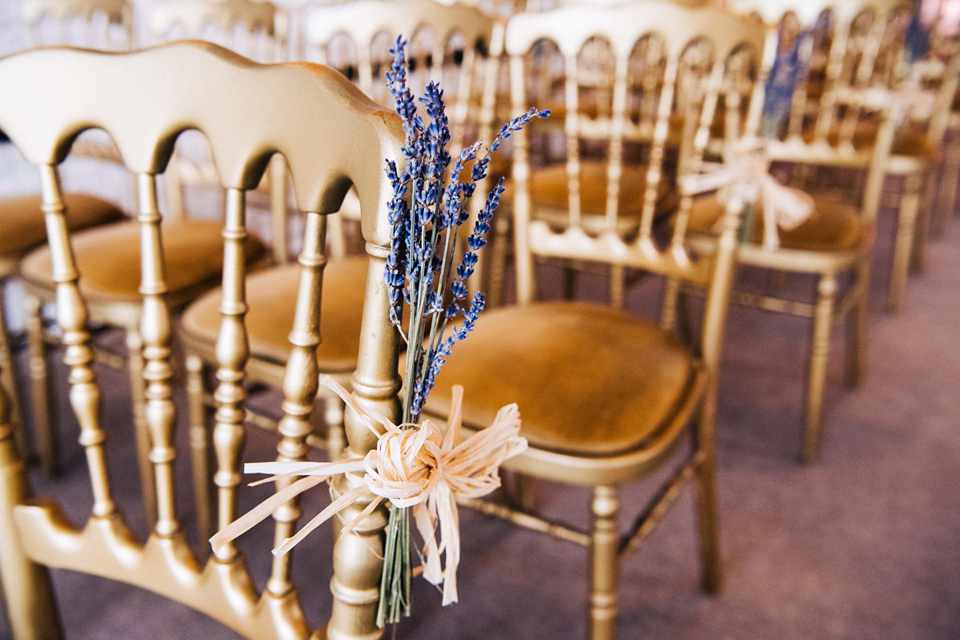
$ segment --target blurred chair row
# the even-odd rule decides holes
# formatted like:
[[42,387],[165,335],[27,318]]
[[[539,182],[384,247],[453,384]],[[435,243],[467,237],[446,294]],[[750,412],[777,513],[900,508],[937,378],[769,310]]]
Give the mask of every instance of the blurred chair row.
[[[809,461],[817,454],[827,352],[834,311],[851,310],[851,372],[858,377],[866,326],[866,296],[875,220],[886,172],[908,174],[893,281],[905,280],[903,253],[913,250],[920,189],[933,157],[925,146],[918,162],[894,161],[900,81],[910,76],[901,63],[908,5],[890,0],[759,4],[760,22],[714,8],[690,9],[656,0],[605,9],[578,7],[511,18],[506,26],[474,9],[409,0],[320,7],[299,15],[303,51],[353,31],[355,44],[335,44],[320,54],[375,98],[389,60],[384,51],[398,33],[411,39],[413,70],[458,88],[451,112],[456,147],[480,134],[489,141],[498,94],[501,50],[509,59],[509,113],[554,106],[555,118],[515,138],[504,214],[512,216],[517,305],[487,314],[446,365],[426,413],[445,419],[451,383],[465,384],[464,424],[477,431],[507,402],[519,401],[532,449],[512,466],[521,473],[593,487],[591,530],[577,532],[498,504],[476,507],[586,545],[591,549],[591,634],[604,639],[615,635],[617,562],[647,534],[686,480],[697,479],[705,588],[719,587],[712,435],[717,371],[734,262],[785,272],[814,273],[818,292],[812,305],[744,293],[735,299],[814,317],[804,453]],[[47,135],[15,133],[0,107],[0,125],[43,166],[45,215],[52,244],[21,261],[21,246],[8,273],[23,276],[35,308],[53,299],[97,499],[94,521],[117,527],[105,480],[86,321],[125,327],[147,515],[174,558],[143,563],[152,573],[175,572],[183,559],[172,497],[172,314],[183,307],[198,523],[209,534],[209,479],[217,486],[217,526],[234,519],[248,381],[281,387],[285,393],[278,454],[287,459],[305,458],[319,371],[334,374],[378,407],[393,410],[396,340],[385,317],[382,265],[386,242],[381,173],[383,155],[396,154],[397,135],[366,124],[313,131],[328,110],[279,79],[259,86],[235,58],[177,47],[122,58],[123,99],[95,101]],[[762,133],[763,89],[775,80],[774,62],[793,49],[804,63],[792,89],[785,118],[765,144],[771,160],[787,165],[806,190],[819,190],[824,175],[806,165],[854,169],[845,200],[816,196],[814,216],[794,230],[780,233],[778,249],[762,246],[764,216],[754,204],[754,237],[741,227],[737,198],[696,197],[680,188],[679,177],[696,173],[742,138],[755,139]],[[136,175],[137,220],[75,234],[68,247],[63,223],[79,226],[83,203],[61,195],[56,172],[79,123],[103,125]],[[534,305],[536,258],[577,266],[598,262],[610,270],[613,302],[622,303],[625,275],[659,273],[668,281],[659,325],[578,301]],[[368,526],[340,543],[333,638],[372,635],[370,603],[354,596],[377,585],[369,554],[382,523],[377,512]],[[177,22],[183,36],[215,26],[245,34],[260,29],[278,42],[287,37],[286,22],[267,3],[229,2],[157,4],[153,26]],[[685,434],[692,437],[689,455],[623,539],[618,536],[616,487],[661,468]],[[91,64],[90,84],[51,74],[51,86],[76,92],[78,107],[109,93],[110,62],[45,52],[11,73],[51,73],[63,57],[66,70]],[[32,537],[26,554],[34,560],[119,576],[122,570],[44,547],[47,513],[20,507],[16,535]],[[268,172],[264,148],[280,150],[292,177],[298,206],[332,214],[345,194],[328,177],[342,164],[360,190],[337,215],[306,214],[301,245],[290,239],[284,164],[273,158]],[[225,188],[226,223],[188,218],[189,201],[178,198],[186,175]],[[676,300],[685,281],[708,294],[700,335],[690,346],[672,337]],[[262,179],[269,184],[273,251],[247,230],[245,203]],[[36,421],[43,425],[46,389],[40,316],[35,310],[29,323]],[[204,608],[247,636],[270,637],[209,592],[172,595]],[[369,257],[342,257],[339,228],[350,209],[359,209]],[[289,604],[289,563],[279,559],[265,598]],[[342,447],[342,406],[328,399],[326,415],[334,457]],[[170,153],[183,122],[197,125],[206,142]],[[207,402],[216,405],[215,472],[207,464],[210,436],[204,417]],[[106,2],[97,9],[128,30],[131,16],[124,3]],[[170,214],[161,217],[156,173],[171,176]],[[361,455],[373,444],[357,424],[348,427],[350,452]],[[236,549],[229,547],[212,561],[219,571],[237,571]],[[120,216],[117,208],[98,202],[91,224]],[[293,530],[296,508],[277,513],[278,533]],[[216,368],[217,389],[210,400],[204,390],[204,368]],[[941,95],[955,89],[956,66],[948,60]],[[173,590],[164,581],[125,577],[162,593]],[[221,83],[232,74],[244,75],[243,93]],[[846,302],[836,303],[844,273],[851,273]],[[7,500],[20,501],[24,486],[12,483]],[[156,120],[130,119],[134,104]],[[360,138],[378,139],[368,159]],[[300,250],[299,265],[285,265],[289,251]],[[370,120],[371,105],[353,105]],[[222,289],[193,300],[220,281]],[[52,453],[53,436],[39,436]]]

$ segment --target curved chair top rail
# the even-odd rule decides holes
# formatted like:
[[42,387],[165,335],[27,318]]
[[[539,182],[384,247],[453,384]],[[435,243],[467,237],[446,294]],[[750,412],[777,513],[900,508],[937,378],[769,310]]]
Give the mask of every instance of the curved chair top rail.
[[[339,73],[316,64],[259,65],[208,42],[180,43],[123,54],[110,54],[92,70],[88,62],[95,52],[63,48],[40,49],[8,57],[0,65],[0,86],[18,86],[22,90],[0,94],[0,125],[30,162],[55,165],[64,159],[75,136],[89,128],[103,128],[110,134],[130,170],[153,175],[164,171],[179,132],[197,128],[209,139],[223,188],[255,189],[272,153],[282,153],[290,166],[298,205],[305,211],[335,213],[351,182],[356,185],[363,210],[374,210],[389,199],[390,186],[382,171],[383,158],[400,158],[398,141],[403,140],[399,118],[368,99]],[[293,91],[316,97],[317,104],[330,105],[328,114],[301,108],[309,99],[293,103],[273,98]],[[254,117],[264,130],[255,137],[242,134]],[[377,222],[385,235],[389,232],[387,220]]]
[[199,1],[195,0],[170,0],[153,4],[150,10],[149,25],[152,36],[159,39],[175,24],[180,24],[188,33],[200,33],[205,25],[211,24],[224,32],[228,32],[239,24],[247,32],[263,31],[269,36],[285,40],[287,29],[285,15],[275,4],[266,1],[238,0]]
[[304,16],[303,34],[305,43],[310,44],[326,43],[339,32],[345,32],[359,41],[367,43],[380,33],[401,34],[409,41],[419,29],[426,27],[443,36],[434,48],[442,51],[451,34],[460,33],[471,47],[481,40],[486,44],[496,19],[477,8],[462,4],[443,4],[429,0],[358,0],[347,4],[309,6]]
[[95,13],[101,12],[105,14],[109,22],[114,23],[128,25],[132,24],[132,6],[128,0],[22,0],[20,6],[20,16],[28,26],[34,25],[45,16],[49,16],[57,20],[65,20],[73,15],[90,21]]
[[716,59],[724,59],[735,50],[745,45],[752,47],[761,56],[764,45],[764,34],[732,12],[714,6],[685,7],[666,0],[647,0],[642,2],[605,6],[585,4],[566,6],[549,12],[517,14],[508,22],[505,39],[505,50],[510,54],[523,54],[539,39],[548,39],[555,42],[564,56],[575,56],[586,41],[595,36],[605,37],[610,43],[616,56],[628,57],[639,39],[650,33],[660,33],[666,44],[665,57],[678,57],[686,46],[701,36],[712,42]]
[[803,25],[812,25],[825,10],[832,10],[836,20],[848,22],[864,11],[871,10],[882,15],[886,15],[893,11],[904,9],[911,10],[910,0],[728,0],[727,5],[734,10],[759,15],[767,24],[776,25],[787,13],[793,13]]

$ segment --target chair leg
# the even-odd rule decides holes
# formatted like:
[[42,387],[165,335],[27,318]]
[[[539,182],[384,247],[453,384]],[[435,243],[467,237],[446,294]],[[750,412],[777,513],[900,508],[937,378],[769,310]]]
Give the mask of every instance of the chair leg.
[[911,242],[907,249],[909,253],[909,271],[913,273],[920,273],[925,269],[926,255],[926,246],[930,231],[930,214],[929,210],[921,208],[922,193],[927,180],[926,171],[906,177],[904,198],[914,210],[913,214],[914,226],[912,233]]
[[204,400],[204,367],[202,359],[194,354],[188,354],[185,359],[191,457],[191,462],[199,543],[199,556],[202,560],[209,555],[210,547],[207,541],[213,534],[212,488],[210,431],[207,420],[208,410]]
[[48,384],[47,367],[45,355],[46,347],[44,338],[41,314],[42,306],[41,301],[35,296],[27,295],[25,302],[26,317],[25,321],[27,334],[34,435],[42,470],[49,477],[55,474],[58,464],[58,442],[55,436],[53,426],[51,401]]
[[722,575],[719,546],[718,515],[716,489],[715,446],[714,423],[715,419],[716,383],[712,382],[703,404],[694,438],[694,449],[704,456],[696,469],[697,499],[697,514],[699,529],[702,574],[701,579],[701,587],[703,591],[714,594],[720,591]]
[[859,290],[857,301],[850,310],[847,320],[847,371],[846,382],[848,387],[853,388],[858,387],[862,381],[867,338],[869,306],[870,266],[870,259],[868,255],[856,269],[854,286]]
[[151,447],[151,440],[146,420],[146,400],[145,393],[146,387],[143,375],[144,362],[142,353],[143,343],[140,333],[128,328],[126,340],[128,352],[128,373],[130,381],[134,426],[136,440],[138,463],[146,520],[151,531],[157,521],[157,508],[156,487],[152,464],[149,458]]
[[599,486],[594,488],[592,507],[590,562],[590,640],[614,640],[616,636],[616,624],[618,604],[619,569],[618,547],[619,541],[618,519],[619,505],[616,488],[608,486]]
[[926,240],[918,232],[917,221],[920,199],[920,177],[915,175],[908,175],[905,179],[905,191],[901,197],[889,290],[886,305],[888,311],[897,312],[902,306],[911,265],[911,259],[918,259],[920,247]]
[[[502,216],[494,217],[494,236],[491,249],[489,270],[482,270],[481,273],[489,273],[490,280],[487,289],[487,299],[489,308],[500,306],[504,303],[503,297],[504,281],[508,246],[510,242],[510,224],[508,219]],[[478,271],[482,266],[478,265]]]
[[0,577],[6,602],[6,608],[13,632],[13,637],[19,640],[59,639],[62,634],[49,574],[46,568],[29,560],[22,551],[13,518],[13,508],[29,497],[29,486],[23,462],[15,443],[13,428],[10,422],[10,406],[8,396],[0,386],[0,541]]
[[948,219],[954,215],[958,185],[960,181],[960,144],[955,140],[947,147],[944,167],[939,189],[938,206],[944,210],[944,218]]
[[624,308],[625,286],[625,278],[626,276],[624,267],[617,265],[610,266],[610,291],[611,307],[618,309]]
[[18,385],[12,350],[9,339],[5,309],[5,295],[6,279],[0,279],[0,383],[8,390],[10,413],[10,423],[18,450],[24,459],[28,458],[27,445],[18,398]]
[[820,448],[822,408],[826,378],[830,336],[833,319],[834,300],[837,289],[836,274],[825,274],[820,277],[818,288],[818,299],[815,310],[808,378],[807,400],[801,460],[806,463],[812,463],[818,458]]

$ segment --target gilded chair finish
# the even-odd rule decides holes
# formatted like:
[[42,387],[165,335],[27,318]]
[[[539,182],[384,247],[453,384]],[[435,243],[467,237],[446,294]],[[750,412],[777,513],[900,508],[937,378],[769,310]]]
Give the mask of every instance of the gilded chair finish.
[[[274,153],[282,154],[290,168],[296,200],[307,216],[297,309],[290,337],[278,456],[292,461],[306,458],[310,413],[317,386],[315,349],[320,341],[320,316],[326,214],[336,211],[351,184],[356,187],[363,209],[362,231],[370,254],[370,273],[381,273],[390,235],[387,208],[390,188],[382,172],[383,158],[398,158],[403,135],[399,119],[368,100],[336,72],[313,64],[262,66],[209,43],[187,42],[126,54],[105,54],[69,49],[36,50],[0,59],[0,87],[27,86],[26,92],[0,91],[0,126],[30,162],[38,165],[43,183],[43,205],[57,286],[57,318],[67,346],[64,358],[69,369],[70,401],[79,423],[93,491],[93,511],[81,530],[66,521],[54,501],[31,499],[27,477],[12,438],[4,393],[0,392],[0,526],[4,538],[0,567],[8,609],[17,639],[61,637],[46,567],[68,568],[138,585],[196,608],[248,638],[379,638],[375,618],[383,512],[375,512],[335,545],[334,609],[327,631],[307,629],[289,573],[293,556],[275,557],[264,593],[258,593],[235,546],[227,545],[201,567],[184,541],[174,502],[174,432],[176,412],[172,398],[171,315],[155,178],[165,170],[179,133],[195,127],[208,138],[227,197],[223,258],[224,301],[219,356],[217,448],[218,521],[222,526],[236,518],[236,492],[241,479],[243,377],[246,361],[244,271],[243,249],[250,237],[245,228],[244,194],[257,186]],[[126,165],[137,176],[142,258],[142,335],[151,463],[159,515],[146,542],[138,541],[112,498],[104,456],[108,437],[99,420],[99,392],[94,371],[82,272],[75,261],[57,171],[78,132],[100,126],[114,138]],[[353,383],[354,394],[375,410],[397,417],[396,339],[389,322],[385,287],[373,276],[366,288],[361,350]],[[369,434],[350,414],[347,425],[352,455],[363,455],[373,443]],[[289,536],[300,513],[293,501],[275,513],[278,538]],[[115,100],[101,100],[108,87]]]
[[[536,478],[592,487],[590,531],[584,532],[526,511],[488,502],[470,502],[480,510],[589,548],[588,595],[591,637],[598,640],[615,637],[619,563],[651,530],[690,479],[696,483],[704,589],[715,592],[720,586],[714,471],[714,421],[716,381],[742,202],[732,199],[722,225],[718,252],[698,255],[687,251],[685,223],[678,224],[665,243],[654,235],[658,183],[662,178],[676,97],[685,95],[680,174],[697,171],[711,137],[712,123],[721,103],[732,113],[747,113],[760,108],[760,89],[740,69],[758,64],[764,48],[764,29],[716,8],[690,8],[658,0],[615,7],[571,6],[549,12],[517,15],[508,23],[505,45],[510,58],[513,108],[517,113],[527,108],[527,53],[548,38],[569,62],[599,37],[612,54],[616,73],[612,88],[614,114],[622,115],[628,107],[627,68],[637,43],[652,35],[657,38],[661,89],[651,103],[656,114],[642,212],[632,230],[624,231],[617,217],[617,164],[611,164],[601,229],[588,227],[574,206],[561,228],[533,215],[529,143],[536,129],[516,134],[513,176],[518,305],[482,313],[470,338],[457,345],[440,373],[423,412],[432,418],[445,419],[450,409],[450,385],[464,384],[463,423],[472,433],[484,427],[500,405],[518,401],[530,450],[505,463],[508,468]],[[600,304],[567,301],[535,302],[535,260],[547,258],[603,263],[640,269],[671,278],[690,278],[708,289],[700,347],[691,347],[670,333],[666,316],[658,324]],[[663,469],[688,434],[692,447],[624,535],[620,536],[618,486]],[[700,82],[686,82],[680,72],[691,49],[710,51],[702,60]],[[743,132],[741,120],[730,117],[724,134],[733,140]],[[688,195],[679,200],[679,220],[688,220],[691,200]],[[744,80],[751,86],[743,103]],[[624,133],[622,127],[611,136],[617,141]],[[746,108],[731,110],[730,101]]]
[[[849,385],[858,384],[862,371],[867,325],[870,263],[876,217],[896,125],[887,107],[869,104],[862,93],[884,69],[877,64],[890,23],[886,19],[903,8],[897,0],[837,2],[738,2],[735,6],[746,9],[747,4],[765,18],[775,20],[768,27],[768,38],[762,78],[767,79],[777,50],[780,18],[791,11],[801,25],[813,25],[824,10],[830,9],[829,36],[817,41],[829,45],[824,55],[822,88],[810,90],[811,75],[801,74],[781,136],[764,141],[770,161],[794,164],[798,175],[809,179],[800,187],[814,195],[814,214],[796,229],[780,233],[780,246],[770,250],[759,243],[762,220],[758,211],[753,237],[739,246],[737,262],[782,273],[810,274],[817,280],[813,303],[788,299],[779,291],[734,291],[733,301],[772,311],[789,313],[812,318],[800,458],[807,463],[817,459],[821,446],[822,414],[831,331],[837,316],[848,315],[847,378]],[[818,192],[817,178],[809,166],[859,170],[865,177],[854,197],[860,200],[859,206]],[[720,210],[715,198],[704,198],[693,206],[691,242],[707,252],[714,241],[710,229]],[[840,287],[846,273],[851,281],[847,288]],[[860,134],[867,119],[870,135]],[[752,132],[758,131],[759,122],[753,122]],[[901,216],[900,227],[910,226]]]
[[[111,26],[118,26],[121,38],[120,47],[129,47],[133,41],[133,7],[128,0],[20,0],[20,15],[26,26],[30,46],[57,44],[71,44],[112,49],[109,31]],[[41,24],[46,20],[62,27],[72,20],[79,20],[87,24],[93,24],[99,15],[104,19],[104,29],[98,34],[90,32],[83,35],[84,42],[67,42],[62,30],[55,41],[46,41]],[[90,38],[100,38],[99,42],[90,40]]]
[[[357,66],[360,89],[372,96],[374,85],[384,87],[388,62],[373,70],[377,54],[372,49],[378,33],[392,44],[397,35],[422,38],[426,30],[432,37],[430,76],[439,80],[459,80],[456,87],[473,87],[475,78],[474,69],[484,62],[475,49],[490,42],[495,20],[470,7],[441,5],[431,0],[405,0],[401,2],[364,1],[347,4],[310,7],[300,16],[305,30],[301,40],[314,59],[327,62],[325,47],[336,33],[347,35],[357,46],[358,58],[351,62]],[[367,257],[346,255],[343,219],[357,219],[361,209],[352,191],[338,215],[330,218],[327,238],[332,260],[327,267],[326,288],[334,294],[327,297],[323,311],[328,326],[336,328],[317,350],[319,372],[330,375],[348,388],[356,363],[363,298],[356,293],[367,278]],[[248,324],[249,353],[248,379],[272,387],[282,387],[287,356],[285,328],[294,314],[298,272],[277,255],[278,265],[249,276],[250,295],[262,305],[251,313]],[[202,490],[210,480],[204,464],[208,442],[204,405],[203,372],[216,361],[218,320],[217,309],[222,305],[222,291],[213,291],[185,310],[181,335],[187,351],[191,415],[194,431],[195,486]],[[343,450],[343,402],[323,387],[319,391],[325,407],[319,437],[311,437],[311,443],[326,449],[331,460],[337,458]],[[470,92],[451,100],[450,121],[459,138],[452,142],[453,148],[463,144],[471,120],[467,105]],[[450,38],[461,36],[466,44],[456,79],[442,73],[451,66]],[[206,539],[209,519],[198,510],[201,536]],[[248,416],[268,428],[276,426],[264,416]],[[207,501],[198,493],[198,505]],[[274,209],[275,222],[281,213]],[[276,233],[285,232],[282,223]]]
[[[18,7],[30,45],[71,44],[89,47],[124,50],[130,47],[133,41],[132,5],[126,0],[23,0]],[[22,258],[30,251],[43,244],[46,234],[41,216],[37,215],[41,202],[39,194],[0,197],[0,232],[6,239],[0,246],[0,301],[9,278],[17,276]],[[73,213],[67,223],[73,231],[121,220],[125,214],[118,205],[105,199],[82,193],[69,193],[65,195]],[[5,318],[0,317],[0,365],[9,393],[11,421],[18,435],[21,451],[25,450],[15,372],[11,358]],[[116,162],[116,153],[111,144],[94,134],[77,140],[73,151],[75,155]],[[47,474],[53,474],[56,465],[55,446],[48,429],[36,429],[37,447],[42,467]],[[42,341],[37,341],[40,331],[39,318],[29,313],[28,325],[33,364],[37,362],[37,354],[42,352]],[[42,407],[34,402],[33,413],[40,425],[47,424],[46,403]],[[42,375],[43,367],[31,366],[31,378]],[[27,298],[27,308],[35,308],[40,302]]]

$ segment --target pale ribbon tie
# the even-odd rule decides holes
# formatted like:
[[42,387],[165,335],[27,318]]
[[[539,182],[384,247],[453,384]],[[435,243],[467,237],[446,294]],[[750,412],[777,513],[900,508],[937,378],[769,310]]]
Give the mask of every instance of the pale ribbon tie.
[[347,390],[327,375],[320,382],[340,396],[358,415],[366,427],[378,437],[377,447],[362,458],[352,458],[328,463],[281,461],[245,464],[244,472],[272,475],[251,485],[303,476],[298,480],[281,489],[213,536],[209,541],[215,550],[239,536],[272,514],[277,508],[303,492],[338,474],[363,471],[363,484],[345,492],[305,525],[297,534],[285,540],[272,551],[277,555],[285,554],[322,523],[360,499],[373,498],[358,516],[344,526],[341,535],[350,531],[385,498],[397,507],[412,507],[412,515],[423,541],[422,554],[425,578],[434,585],[443,584],[443,606],[457,601],[456,571],[461,555],[456,497],[478,498],[488,494],[500,486],[498,470],[503,461],[527,449],[527,440],[519,435],[520,419],[517,404],[502,407],[491,425],[461,443],[463,387],[454,386],[446,434],[427,419],[419,425],[396,425],[385,416],[361,406]]
[[746,203],[760,203],[763,213],[764,226],[763,247],[770,251],[779,247],[778,227],[790,231],[803,223],[813,212],[814,204],[812,199],[807,193],[781,185],[769,172],[769,160],[763,150],[763,144],[758,139],[746,137],[729,145],[723,155],[723,163],[703,162],[702,167],[703,173],[683,177],[681,185],[685,192],[691,195],[717,190],[719,202],[726,204],[731,198]]

